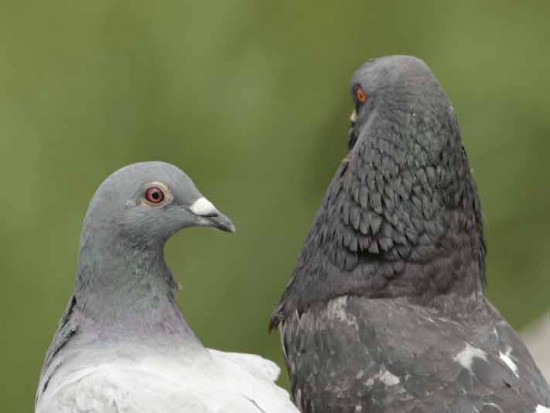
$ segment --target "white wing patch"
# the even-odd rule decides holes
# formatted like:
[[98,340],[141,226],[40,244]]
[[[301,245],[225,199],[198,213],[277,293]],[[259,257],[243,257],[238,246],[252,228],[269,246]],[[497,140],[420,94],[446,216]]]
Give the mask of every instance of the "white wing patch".
[[546,407],[541,405],[538,405],[536,408],[535,413],[550,413],[550,407]]
[[464,349],[458,353],[452,359],[457,362],[464,368],[472,372],[472,365],[475,358],[478,358],[487,361],[487,354],[482,350],[478,348],[472,346],[467,342]]
[[512,351],[511,347],[507,347],[506,351],[503,353],[499,351],[499,356],[500,358],[509,368],[516,376],[517,377],[519,377],[517,370],[518,372],[518,370],[517,366],[510,356]]
[[346,323],[358,330],[358,325],[355,316],[346,309],[348,296],[342,296],[335,299],[333,299],[328,303],[326,312],[329,319],[335,319]]
[[380,371],[375,375],[366,380],[366,386],[372,386],[375,381],[381,381],[384,385],[389,387],[394,386],[400,383],[400,378],[395,375],[388,370],[383,366],[381,366]]
[[[484,403],[484,406],[488,406],[493,407],[499,411],[504,413],[501,407],[495,403],[490,402],[488,403]],[[476,411],[477,411],[479,412],[480,411],[476,409]]]
[[387,386],[392,386],[396,385],[400,383],[400,379],[396,376],[387,370],[385,370],[380,376],[380,381],[382,382]]

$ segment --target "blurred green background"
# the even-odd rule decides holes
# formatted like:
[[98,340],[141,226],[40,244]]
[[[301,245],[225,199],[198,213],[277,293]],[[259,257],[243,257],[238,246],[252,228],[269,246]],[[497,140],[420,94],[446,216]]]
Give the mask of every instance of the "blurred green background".
[[345,152],[351,102],[347,85],[354,70],[368,58],[396,53],[418,55],[431,66],[452,99],[483,200],[489,248],[489,296],[515,327],[522,328],[550,308],[550,187],[547,161],[550,148],[550,49],[550,1],[357,1],[331,2],[283,0],[183,1],[27,1],[3,0],[0,5],[0,172],[4,182],[0,218],[0,412],[32,412],[35,389],[43,358],[72,289],[81,221],[92,193],[109,173],[128,163],[143,160],[164,160],[181,166],[213,202],[233,219],[239,232],[233,236],[197,228],[182,232],[168,244],[167,261],[184,287],[178,299],[186,317],[206,345],[227,350],[259,353],[281,362],[278,335],[267,335],[268,318],[288,279],[327,184]]

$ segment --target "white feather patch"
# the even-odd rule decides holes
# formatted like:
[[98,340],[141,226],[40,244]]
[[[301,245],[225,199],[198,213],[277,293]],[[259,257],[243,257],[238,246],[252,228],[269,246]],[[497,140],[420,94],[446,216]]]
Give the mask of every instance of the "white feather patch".
[[517,370],[518,370],[517,366],[510,356],[512,350],[509,346],[505,352],[506,353],[503,353],[499,351],[499,356],[502,361],[508,366],[517,377],[519,377]]
[[464,349],[456,355],[453,359],[457,362],[464,368],[472,372],[472,366],[474,358],[479,358],[487,362],[486,353],[482,350],[472,346],[467,342]]
[[378,373],[366,380],[366,385],[371,386],[377,381],[382,382],[385,386],[389,387],[397,385],[400,383],[400,378],[395,375],[385,368],[385,366],[381,366],[380,370]]

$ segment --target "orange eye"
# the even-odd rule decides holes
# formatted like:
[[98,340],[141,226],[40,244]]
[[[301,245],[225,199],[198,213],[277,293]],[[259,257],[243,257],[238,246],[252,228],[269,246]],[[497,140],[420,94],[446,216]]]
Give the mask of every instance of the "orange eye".
[[355,97],[358,102],[362,104],[365,104],[367,101],[367,96],[365,92],[361,87],[357,85],[355,88]]

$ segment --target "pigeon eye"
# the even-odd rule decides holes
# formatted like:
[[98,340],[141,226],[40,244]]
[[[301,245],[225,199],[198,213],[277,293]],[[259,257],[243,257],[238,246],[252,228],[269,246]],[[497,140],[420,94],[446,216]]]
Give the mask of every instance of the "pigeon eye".
[[356,101],[360,104],[365,104],[367,101],[367,96],[365,92],[360,85],[355,85],[354,88],[354,94]]
[[157,186],[152,186],[148,188],[147,189],[144,195],[145,199],[148,203],[153,205],[157,205],[163,202],[165,198],[165,194],[162,188],[161,188]]

